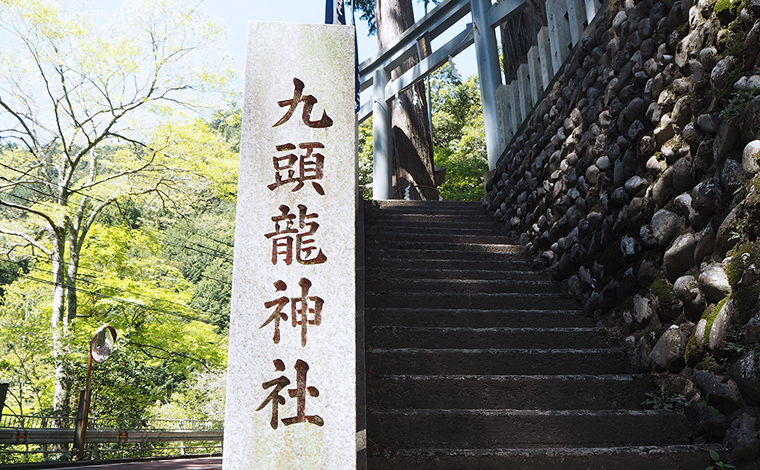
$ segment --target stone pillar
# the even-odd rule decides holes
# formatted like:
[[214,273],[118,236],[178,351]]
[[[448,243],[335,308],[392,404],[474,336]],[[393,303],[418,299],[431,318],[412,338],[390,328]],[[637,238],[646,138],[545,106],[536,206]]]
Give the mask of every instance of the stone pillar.
[[589,25],[595,17],[597,12],[599,11],[600,5],[597,0],[585,0],[585,6],[587,22]]
[[539,30],[538,37],[538,51],[540,66],[542,89],[545,90],[549,85],[554,75],[549,34],[547,27],[544,27]]
[[578,42],[585,28],[584,22],[586,22],[586,11],[585,0],[566,0],[567,5],[569,25],[572,43],[574,47]]
[[522,113],[522,106],[520,105],[519,88],[519,84],[517,80],[513,80],[507,87],[507,94],[509,101],[512,120],[516,132],[522,124],[525,116]]
[[568,12],[566,0],[546,0],[546,8],[552,60],[553,76],[558,73],[564,61],[569,54],[572,40],[570,30],[569,23],[566,16]]
[[527,56],[528,64],[528,71],[530,82],[530,95],[532,103],[536,104],[543,90],[541,74],[541,65],[538,50],[538,46],[534,46],[529,49]]
[[280,469],[354,469],[357,461],[356,426],[356,250],[357,170],[356,147],[354,30],[351,26],[251,22],[246,71],[232,293],[223,470]]
[[500,144],[501,148],[506,149],[507,145],[516,131],[515,125],[513,124],[510,113],[509,104],[509,100],[506,86],[502,84],[497,89],[495,97],[496,101],[500,128],[504,130],[500,134]]
[[517,72],[518,76],[518,83],[519,87],[518,89],[520,97],[521,113],[523,117],[523,120],[529,115],[532,110],[530,82],[528,65],[524,63],[520,65]]

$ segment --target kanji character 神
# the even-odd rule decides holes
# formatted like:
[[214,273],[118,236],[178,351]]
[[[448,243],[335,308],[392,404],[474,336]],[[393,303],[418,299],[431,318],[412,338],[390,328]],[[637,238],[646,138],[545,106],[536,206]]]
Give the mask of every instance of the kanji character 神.
[[333,122],[327,115],[325,110],[320,121],[311,121],[311,113],[314,106],[318,101],[313,95],[309,95],[303,96],[303,90],[305,86],[303,82],[297,78],[293,78],[293,82],[295,86],[293,99],[278,101],[279,106],[289,108],[285,115],[276,123],[271,127],[276,127],[285,123],[291,118],[297,107],[302,101],[304,104],[302,118],[304,123],[309,127],[314,128],[324,128],[332,126]]
[[[313,151],[325,147],[321,142],[307,142],[299,144],[299,148],[306,150],[305,154],[299,155],[292,153],[282,156],[273,156],[273,164],[275,171],[275,182],[267,186],[272,191],[283,185],[293,183],[297,183],[291,191],[295,192],[301,189],[304,185],[304,181],[311,181],[313,187],[319,195],[325,195],[324,189],[317,181],[323,179],[324,155]],[[277,151],[282,152],[291,151],[296,149],[295,145],[291,143],[276,146]]]
[[[280,215],[270,218],[275,224],[275,231],[264,235],[267,238],[272,239],[272,264],[276,265],[281,256],[286,265],[291,265],[293,258],[294,251],[296,260],[300,264],[308,265],[324,263],[327,259],[320,248],[313,246],[315,240],[309,237],[313,236],[319,227],[319,223],[308,220],[318,218],[318,214],[314,213],[308,214],[306,206],[298,204],[298,228],[294,227],[296,215],[291,213],[288,205],[279,205]],[[295,240],[295,251],[293,246]]]
[[[273,340],[276,345],[280,340],[280,320],[287,321],[288,317],[283,311],[289,302],[291,306],[291,323],[294,328],[300,325],[301,329],[301,344],[304,348],[307,343],[307,335],[308,325],[320,326],[322,317],[322,309],[324,301],[321,297],[308,295],[312,284],[310,280],[306,278],[301,278],[298,283],[301,288],[301,297],[288,298],[284,296],[264,303],[266,308],[276,307],[274,311],[260,327],[263,328],[269,324],[274,323],[274,333]],[[280,280],[274,283],[278,293],[287,290],[287,285]]]
[[[277,306],[272,314],[260,327],[261,329],[274,321],[274,332],[273,341],[276,345],[280,340],[280,320],[288,320],[288,315],[282,312],[282,311],[289,302],[288,298],[283,296],[277,299],[263,303],[267,309]],[[281,292],[286,290],[287,286],[285,282],[279,280],[274,283],[277,292]]]

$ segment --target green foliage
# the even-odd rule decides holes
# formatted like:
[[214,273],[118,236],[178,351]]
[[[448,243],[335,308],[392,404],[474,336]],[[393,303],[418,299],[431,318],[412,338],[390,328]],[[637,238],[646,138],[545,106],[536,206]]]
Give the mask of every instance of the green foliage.
[[652,283],[651,288],[652,293],[657,297],[661,304],[665,305],[670,303],[675,300],[675,296],[672,284],[664,278],[659,278]]
[[[375,0],[349,0],[349,3],[353,6],[354,10],[361,14],[360,19],[364,21],[367,21],[369,30],[368,35],[375,35],[377,28],[377,24],[375,16]],[[437,5],[441,0],[418,0],[418,3],[421,2],[428,6],[431,4]]]
[[724,121],[729,121],[740,116],[742,112],[751,101],[760,94],[760,88],[753,88],[751,89],[738,91],[734,93],[723,110],[720,115]]
[[364,200],[371,200],[373,196],[372,188],[373,172],[373,122],[371,116],[358,127],[358,157],[359,163],[358,167],[359,179],[359,184],[362,189],[362,195]]
[[219,333],[225,333],[229,325],[232,272],[235,208],[231,202],[218,201],[215,205],[202,212],[196,213],[193,217],[174,221],[161,232],[161,254],[175,265],[187,280],[193,284],[193,295],[190,306],[205,313]]
[[710,457],[713,461],[713,464],[705,468],[705,470],[726,469],[735,469],[736,467],[730,464],[725,463],[721,460],[719,455],[716,451],[711,449],[709,452]]
[[439,187],[439,192],[444,200],[480,200],[483,196],[483,176],[488,170],[487,156],[482,109],[477,75],[463,81],[453,74],[450,66],[446,65],[433,74],[432,96],[433,122],[433,138],[435,150],[435,161],[437,166],[447,168],[444,184]]
[[734,14],[738,13],[742,4],[742,0],[717,0],[719,1],[715,4],[714,11],[717,15],[724,12],[730,12]]
[[651,392],[645,393],[645,399],[641,404],[649,407],[652,409],[657,409],[670,410],[679,407],[685,406],[686,400],[684,396],[680,394],[670,395],[667,390],[665,384],[661,384],[660,388],[658,392]]

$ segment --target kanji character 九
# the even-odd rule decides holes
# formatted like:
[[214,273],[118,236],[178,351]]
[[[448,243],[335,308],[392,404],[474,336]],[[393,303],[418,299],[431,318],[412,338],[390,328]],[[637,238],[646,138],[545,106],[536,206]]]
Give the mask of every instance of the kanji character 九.
[[285,115],[276,123],[271,127],[276,127],[282,125],[290,119],[298,106],[302,101],[304,104],[302,118],[304,123],[309,127],[314,128],[324,128],[332,126],[333,120],[327,116],[326,111],[323,111],[322,118],[317,121],[311,121],[311,113],[314,106],[318,101],[313,95],[309,95],[303,96],[303,90],[305,86],[303,82],[297,78],[293,78],[293,82],[295,87],[293,98],[288,100],[277,101],[279,106],[289,108]]

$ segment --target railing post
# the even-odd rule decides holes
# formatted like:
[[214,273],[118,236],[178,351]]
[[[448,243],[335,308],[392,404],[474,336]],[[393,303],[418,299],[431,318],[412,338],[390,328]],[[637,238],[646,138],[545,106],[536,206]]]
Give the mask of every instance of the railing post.
[[494,169],[502,151],[500,144],[500,131],[498,121],[498,111],[495,98],[497,89],[501,84],[501,74],[495,34],[489,23],[488,13],[492,5],[490,0],[470,0],[472,17],[475,26],[474,37],[484,118],[487,151],[489,164],[489,168]]
[[391,199],[392,189],[392,159],[393,151],[392,142],[391,111],[385,95],[390,73],[381,67],[375,71],[373,78],[373,200],[384,200]]

